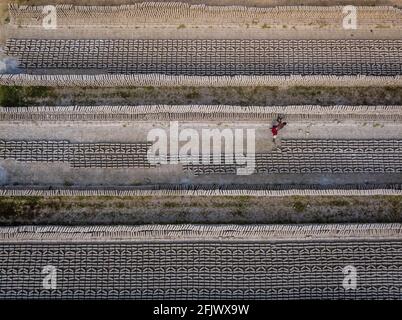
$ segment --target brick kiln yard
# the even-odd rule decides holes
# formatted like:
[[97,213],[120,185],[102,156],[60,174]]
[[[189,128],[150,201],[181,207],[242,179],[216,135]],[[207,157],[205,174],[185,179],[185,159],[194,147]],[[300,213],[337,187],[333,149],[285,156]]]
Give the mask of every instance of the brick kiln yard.
[[[0,76],[0,225],[0,298],[127,299],[402,299],[401,221],[402,217],[402,39],[402,11],[398,0],[358,1],[359,29],[346,31],[342,26],[344,0],[324,7],[275,7],[280,1],[244,0],[194,0],[187,3],[211,5],[191,7],[187,4],[144,3],[118,7],[90,7],[58,6],[57,30],[42,30],[42,7],[11,5],[7,15],[0,5],[1,48],[0,57],[11,63]],[[250,175],[237,175],[238,164],[149,164],[147,134],[154,129],[168,129],[176,120],[180,130],[192,129],[201,136],[204,129],[255,129],[255,172]],[[58,287],[50,290],[41,288],[43,265],[57,264]],[[355,265],[359,279],[356,290],[347,290],[342,285],[344,265]],[[280,132],[276,147],[269,128],[280,113],[289,124]],[[291,5],[324,5],[324,1],[292,1]],[[255,5],[251,7],[219,7],[215,5]],[[106,1],[110,5],[122,5],[122,1]],[[99,6],[100,0],[87,2]]]

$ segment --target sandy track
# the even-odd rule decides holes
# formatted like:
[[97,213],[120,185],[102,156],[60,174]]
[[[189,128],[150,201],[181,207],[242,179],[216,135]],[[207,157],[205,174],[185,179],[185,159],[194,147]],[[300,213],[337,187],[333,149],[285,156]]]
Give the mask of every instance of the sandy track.
[[48,30],[44,31],[39,28],[19,28],[8,26],[3,26],[0,36],[0,41],[4,44],[7,38],[58,39],[114,39],[118,38],[123,39],[400,39],[401,30],[392,29],[382,29],[347,31],[319,29],[312,32],[309,29],[297,28],[290,31],[283,28],[269,29],[269,30],[258,27],[215,27],[214,26],[177,28],[179,26],[159,26],[147,27],[140,25],[132,31],[122,28],[117,30],[109,28],[91,28],[91,27],[54,30]]
[[[329,2],[326,0],[255,0],[181,0],[180,2],[192,4],[223,5],[244,5],[262,7],[284,5],[318,5],[322,6],[345,5],[392,5],[401,6],[401,0],[333,0]],[[36,5],[59,4],[65,4],[82,5],[82,0],[19,0],[18,3],[26,5]],[[122,5],[127,4],[128,0],[89,0],[85,2],[88,5]],[[130,0],[129,3],[152,2],[157,2],[156,0]],[[171,2],[171,0],[160,0],[159,2]]]

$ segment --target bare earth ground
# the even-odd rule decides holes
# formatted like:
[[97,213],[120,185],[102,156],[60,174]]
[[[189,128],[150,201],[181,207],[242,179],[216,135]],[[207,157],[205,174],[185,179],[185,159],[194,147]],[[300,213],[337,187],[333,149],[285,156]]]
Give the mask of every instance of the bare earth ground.
[[328,27],[316,28],[305,28],[298,26],[283,25],[268,29],[258,26],[251,26],[247,25],[239,26],[191,26],[177,25],[147,26],[139,25],[129,29],[121,28],[108,28],[74,27],[55,30],[44,30],[38,27],[22,28],[6,25],[2,25],[0,36],[0,44],[4,44],[7,38],[19,38],[23,39],[27,38],[40,39],[291,39],[400,39],[401,29],[384,29],[380,27],[374,28],[370,30],[354,30],[353,32],[346,30],[334,30]]
[[402,196],[349,197],[245,197],[53,197],[49,198],[37,197],[0,197],[0,225],[38,224],[87,225],[111,224],[186,223],[318,223],[347,223],[402,222]]
[[[180,0],[179,2],[194,4],[223,5],[237,5],[261,7],[273,6],[298,5],[318,5],[323,6],[346,5],[365,5],[369,6],[376,5],[396,5],[398,6],[402,4],[400,0],[330,0],[332,1],[324,0]],[[19,4],[32,5],[61,4],[88,5],[114,5],[129,4],[143,2],[172,2],[172,0],[87,0],[84,2],[81,0],[15,0],[14,2]]]
[[0,25],[1,25],[8,22],[8,15],[7,2],[3,1],[0,4]]
[[0,86],[0,106],[37,106],[41,105],[58,106],[81,105],[135,105],[172,104],[241,105],[241,106],[254,105],[266,106],[271,105],[309,105],[313,104],[324,105],[402,105],[402,88],[396,87],[338,87],[291,87],[287,88],[271,87],[139,87],[117,88],[65,87],[61,88],[39,87],[12,87]]

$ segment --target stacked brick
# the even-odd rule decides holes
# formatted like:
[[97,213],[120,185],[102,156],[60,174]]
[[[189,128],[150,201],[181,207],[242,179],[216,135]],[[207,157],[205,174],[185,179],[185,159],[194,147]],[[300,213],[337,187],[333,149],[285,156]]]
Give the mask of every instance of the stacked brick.
[[132,74],[155,74],[195,76],[233,76],[237,75],[258,76],[288,76],[292,75],[347,76],[359,75],[372,76],[396,76],[402,74],[402,40],[396,40],[63,40],[7,39],[5,53],[18,59],[21,69],[28,73],[35,73],[38,69],[42,73],[50,69],[56,69],[58,73],[74,70],[78,74],[92,70],[99,73]]
[[[177,25],[181,24],[194,25],[237,25],[241,24],[273,26],[294,25],[310,27],[313,25],[322,27],[327,26],[341,29],[343,20],[346,15],[343,11],[343,6],[324,7],[304,6],[281,6],[270,8],[260,8],[237,6],[218,6],[192,5],[181,3],[146,2],[132,5],[114,6],[84,6],[56,5],[58,27],[79,26],[107,26],[111,27],[122,26],[129,26],[142,24],[167,25]],[[380,6],[372,7],[357,7],[359,18],[358,22],[360,28],[374,28],[401,27],[402,11],[398,8],[387,6]],[[43,6],[29,6],[9,5],[11,23],[20,26],[41,26],[46,13]]]
[[374,121],[402,121],[402,107],[397,105],[379,106],[347,106],[343,105],[329,106],[306,105],[284,106],[244,106],[222,105],[140,105],[138,106],[63,106],[49,107],[45,106],[33,107],[10,107],[0,108],[0,121],[136,121],[140,120],[145,121],[196,121],[205,120],[212,121],[216,120],[235,121],[271,121],[279,114],[284,114],[289,121],[330,121],[339,120]]
[[212,87],[241,86],[278,86],[282,87],[293,86],[338,86],[342,87],[357,86],[369,87],[376,86],[381,86],[385,87],[390,86],[402,87],[402,76],[324,76],[320,75],[310,76],[254,76],[250,75],[230,76],[176,76],[157,74],[124,75],[118,74],[82,75],[42,75],[20,74],[0,74],[0,85],[23,86],[42,86],[65,87],[120,87],[139,86],[143,87],[150,86],[178,87],[183,86],[193,86],[197,87],[208,86]]
[[402,186],[397,184],[375,185],[353,185],[331,186],[309,185],[288,185],[284,186],[266,185],[224,185],[220,186],[212,185],[171,185],[159,185],[156,187],[145,186],[128,188],[118,187],[114,187],[110,189],[98,188],[94,189],[88,187],[84,188],[44,189],[39,187],[21,188],[12,188],[8,187],[0,188],[0,196],[10,197],[33,196],[43,196],[47,197],[62,196],[70,197],[73,196],[103,196],[120,197],[153,196],[199,196],[203,197],[214,196],[231,196],[276,197],[303,196],[402,196]]
[[[280,148],[269,153],[259,153],[255,154],[255,174],[336,174],[367,173],[371,174],[380,173],[384,174],[402,173],[402,141],[398,140],[343,140],[323,139],[319,140],[309,139],[282,139]],[[230,174],[237,174],[237,169],[242,166],[234,164],[226,164],[223,156],[220,164],[188,164],[183,166],[185,171],[190,172],[195,175]]]
[[[303,174],[310,173],[330,174],[361,173],[372,174],[379,173],[383,174],[402,173],[402,140],[343,140],[323,139],[319,140],[309,139],[295,139],[291,140],[283,139],[280,148],[268,153],[255,153],[255,159],[256,165],[255,174]],[[70,143],[66,141],[0,141],[0,159],[10,159],[26,162],[66,162],[76,168],[147,168],[151,167],[147,154],[150,143],[129,144],[115,143]],[[197,160],[197,164],[184,164],[182,169],[195,175],[226,174],[236,174],[238,165],[225,163],[225,155],[222,155],[221,164],[213,164],[212,154],[209,164],[204,164],[200,155]],[[167,155],[165,159],[169,162],[174,155]]]
[[[2,277],[0,284],[0,298],[7,299],[263,299],[402,299],[402,229],[400,224],[336,225],[289,225],[215,226],[169,225],[74,227],[38,227],[0,228],[0,270]],[[44,289],[42,268],[51,265],[57,269],[57,286],[53,289]],[[354,290],[347,290],[343,285],[345,275],[343,271],[346,266],[353,266],[357,271],[358,285]]]
[[69,162],[72,167],[79,168],[148,168],[152,165],[148,162],[147,155],[147,151],[151,144],[146,143],[71,143],[68,141],[4,141],[0,140],[0,159],[12,159],[25,162]]
[[[402,299],[402,226],[398,224],[330,225],[224,225],[220,226],[170,225],[72,227],[20,227],[0,228],[0,299],[305,299]],[[398,40],[351,41],[210,41],[176,40],[11,40],[7,42],[6,53],[18,58],[24,71],[45,70],[44,74],[0,74],[0,85],[87,86],[286,86],[290,85],[353,86],[402,86],[402,42]],[[142,3],[127,6],[91,7],[62,5],[56,6],[58,27],[83,26],[127,27],[141,24],[162,25],[232,25],[247,24],[266,28],[285,25],[342,28],[343,7],[285,7],[265,8],[193,6],[179,3]],[[400,106],[340,106],[328,107],[306,106],[270,107],[206,106],[104,106],[106,107],[10,108],[0,109],[0,121],[132,121],[148,119],[157,120],[269,120],[281,112],[292,120],[323,120],[335,116],[340,119],[397,121],[401,119]],[[256,154],[257,173],[324,174],[402,174],[402,140],[394,139],[383,140],[283,139],[281,147],[273,152]],[[133,187],[44,189],[38,186],[0,188],[0,196],[252,196],[270,197],[303,196],[347,196],[402,195],[402,185],[282,185],[193,185],[165,185]],[[149,143],[77,143],[47,141],[0,141],[0,158],[28,162],[65,162],[76,168],[149,168],[146,156]],[[358,7],[359,26],[365,28],[401,28],[402,10],[390,7]],[[11,25],[40,27],[45,14],[42,7],[10,5]],[[236,166],[184,165],[184,169],[197,175],[235,173]],[[355,266],[358,273],[358,287],[352,291],[343,288],[344,266]],[[57,289],[43,289],[43,267],[50,265],[57,267]],[[65,70],[81,70],[76,74],[45,74],[48,69]],[[84,74],[89,70],[100,74]]]

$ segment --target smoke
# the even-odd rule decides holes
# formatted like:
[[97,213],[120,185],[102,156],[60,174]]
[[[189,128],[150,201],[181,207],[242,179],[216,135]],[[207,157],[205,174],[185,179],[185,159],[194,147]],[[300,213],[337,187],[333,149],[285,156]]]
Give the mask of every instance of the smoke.
[[19,63],[18,59],[10,56],[6,56],[3,52],[2,54],[2,50],[0,47],[0,74],[13,74],[22,73],[22,71],[19,67]]

